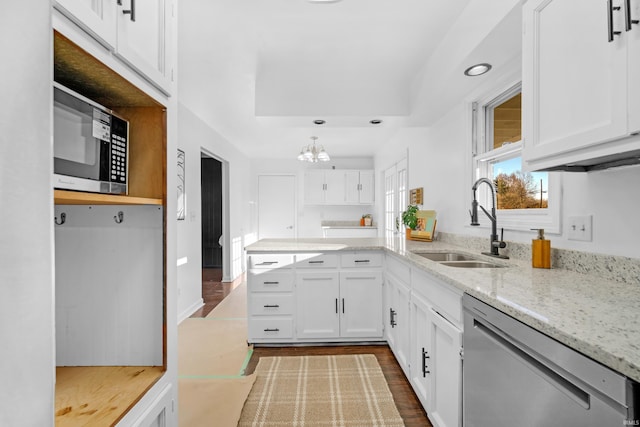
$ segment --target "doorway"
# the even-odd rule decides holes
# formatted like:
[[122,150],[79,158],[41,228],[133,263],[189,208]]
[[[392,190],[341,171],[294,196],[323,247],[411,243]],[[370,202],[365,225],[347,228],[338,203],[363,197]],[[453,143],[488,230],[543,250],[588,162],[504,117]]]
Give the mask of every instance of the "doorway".
[[[202,219],[202,269],[217,269],[222,270],[223,264],[223,236],[223,222],[222,215],[223,211],[222,170],[222,163],[219,161],[202,153],[201,158],[201,197]],[[222,277],[221,271],[219,276]]]
[[296,226],[296,179],[295,175],[258,175],[258,239],[271,238],[295,238],[297,233]]

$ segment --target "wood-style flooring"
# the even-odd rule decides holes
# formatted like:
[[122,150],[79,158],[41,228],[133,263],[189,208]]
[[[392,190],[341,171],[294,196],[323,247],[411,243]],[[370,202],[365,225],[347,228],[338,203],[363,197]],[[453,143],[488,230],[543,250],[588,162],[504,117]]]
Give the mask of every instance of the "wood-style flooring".
[[[389,386],[399,412],[407,427],[432,427],[418,399],[387,344],[373,346],[327,346],[283,347],[255,347],[245,372],[249,374],[253,373],[260,357],[277,356],[322,355],[345,354],[374,354],[376,357]],[[204,306],[190,317],[204,317],[230,293],[233,288],[231,283],[221,283],[222,271],[218,269],[203,269],[202,278],[202,285]]]
[[234,288],[234,282],[221,282],[222,278],[222,269],[218,268],[202,268],[202,294],[204,305],[190,316],[193,318],[202,318],[207,316]]

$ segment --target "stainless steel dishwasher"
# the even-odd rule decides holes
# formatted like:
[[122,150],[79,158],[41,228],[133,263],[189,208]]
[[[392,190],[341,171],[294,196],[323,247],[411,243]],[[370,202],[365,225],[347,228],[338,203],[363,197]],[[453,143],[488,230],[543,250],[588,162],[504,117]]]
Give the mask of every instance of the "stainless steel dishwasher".
[[463,351],[463,419],[465,427],[498,427],[502,426],[561,427],[581,426],[606,427],[640,425],[638,399],[640,395],[637,383],[583,355],[469,295],[463,296],[464,320]]

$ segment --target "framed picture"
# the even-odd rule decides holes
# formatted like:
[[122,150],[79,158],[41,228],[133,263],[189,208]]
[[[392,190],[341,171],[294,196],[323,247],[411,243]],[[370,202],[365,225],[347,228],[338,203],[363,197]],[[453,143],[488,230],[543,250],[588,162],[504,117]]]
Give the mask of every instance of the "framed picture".
[[185,177],[185,152],[179,149],[177,151],[177,220],[185,220],[186,214],[186,200]]

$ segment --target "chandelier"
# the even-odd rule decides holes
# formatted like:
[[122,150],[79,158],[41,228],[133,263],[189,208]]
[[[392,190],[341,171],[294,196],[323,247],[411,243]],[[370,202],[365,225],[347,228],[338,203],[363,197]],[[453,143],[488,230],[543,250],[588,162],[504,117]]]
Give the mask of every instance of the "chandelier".
[[329,154],[325,151],[323,146],[319,146],[319,150],[316,145],[316,141],[319,137],[312,136],[313,143],[303,147],[297,159],[301,161],[310,162],[314,163],[320,161],[325,162],[330,160]]

